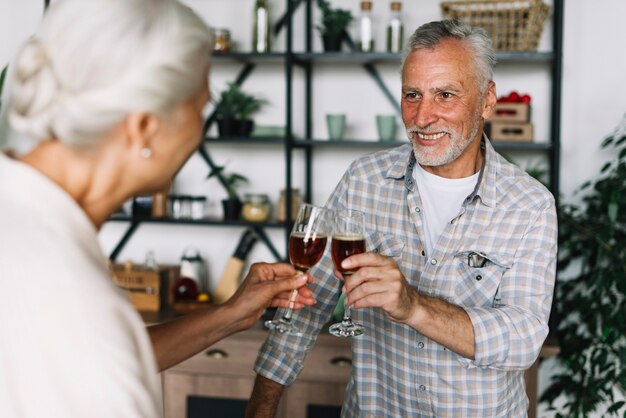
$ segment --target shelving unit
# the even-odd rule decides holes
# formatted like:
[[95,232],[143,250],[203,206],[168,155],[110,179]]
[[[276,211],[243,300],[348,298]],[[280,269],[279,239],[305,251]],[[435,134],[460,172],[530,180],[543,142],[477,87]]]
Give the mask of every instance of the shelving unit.
[[[303,153],[304,177],[303,197],[305,201],[311,201],[314,174],[312,169],[316,149],[332,148],[370,150],[401,145],[403,141],[382,142],[360,138],[352,138],[341,141],[331,141],[313,137],[313,77],[316,66],[361,66],[383,92],[389,101],[399,113],[397,94],[389,91],[376,69],[377,65],[400,64],[401,54],[381,52],[368,53],[354,52],[336,52],[330,53],[315,51],[313,47],[314,26],[313,17],[314,0],[285,0],[286,10],[273,29],[275,34],[284,29],[286,33],[284,52],[276,52],[261,54],[245,52],[234,52],[212,55],[215,62],[236,62],[244,65],[234,79],[235,83],[242,84],[258,65],[282,65],[284,70],[285,90],[285,125],[286,133],[284,137],[223,138],[208,137],[198,151],[207,164],[212,168],[214,164],[205,145],[213,143],[226,144],[260,144],[282,148],[285,164],[284,188],[291,191],[294,172],[293,160],[297,151]],[[497,56],[499,65],[531,64],[542,68],[549,67],[551,81],[550,104],[550,137],[547,141],[528,143],[506,142],[494,142],[495,148],[502,151],[540,153],[546,154],[550,167],[549,186],[557,199],[559,194],[559,178],[562,58],[563,0],[554,0],[552,8],[552,52],[499,52]],[[217,218],[195,221],[172,219],[142,219],[117,217],[110,220],[130,223],[127,231],[111,254],[113,260],[119,253],[141,223],[161,223],[206,226],[225,226],[250,227],[262,232],[264,228],[284,228],[287,243],[290,226],[289,221],[254,224],[243,222],[223,222]],[[304,91],[298,94],[299,100],[304,100],[304,135],[296,136],[293,129],[293,112],[296,94],[294,90],[296,71],[301,71],[304,82]],[[304,31],[304,51],[296,51],[293,46],[294,30],[296,26]],[[304,25],[294,25],[294,13],[300,6],[304,7]],[[285,259],[267,238],[266,243],[277,259]],[[209,115],[205,128],[206,133],[215,119],[215,115]],[[287,213],[291,212],[291,199],[287,198]]]

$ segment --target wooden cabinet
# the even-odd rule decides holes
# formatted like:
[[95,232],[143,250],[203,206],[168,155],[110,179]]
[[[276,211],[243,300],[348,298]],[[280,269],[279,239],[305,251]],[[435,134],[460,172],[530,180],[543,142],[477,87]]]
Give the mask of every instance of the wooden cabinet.
[[[256,375],[252,369],[259,349],[268,332],[258,327],[229,337],[217,343],[212,347],[163,373],[163,385],[165,418],[192,418],[189,414],[188,405],[213,411],[218,407],[222,408],[225,401],[234,401],[227,405],[230,415],[212,415],[221,416],[237,417],[250,396]],[[294,384],[286,390],[280,404],[278,417],[308,417],[307,410],[329,406],[336,407],[337,413],[342,403],[346,384],[349,379],[351,369],[350,341],[327,335],[320,335],[315,345],[307,357],[303,370]]]
[[[251,393],[256,375],[253,370],[253,364],[267,333],[260,324],[256,328],[228,337],[205,351],[200,353],[163,373],[163,385],[165,418],[194,418],[202,415],[202,410],[212,410],[212,416],[222,416],[235,418],[243,415],[243,411]],[[303,370],[293,385],[286,389],[282,398],[277,418],[310,418],[314,416],[321,416],[328,418],[338,416],[351,370],[350,341],[325,334],[321,334],[306,359]],[[536,417],[538,368],[542,358],[554,356],[558,351],[558,346],[546,342],[536,363],[525,373],[526,389],[530,400],[529,417]],[[196,415],[189,415],[188,404],[197,410]],[[228,411],[221,414],[215,413],[216,408],[223,411]],[[328,407],[335,407],[331,411]]]

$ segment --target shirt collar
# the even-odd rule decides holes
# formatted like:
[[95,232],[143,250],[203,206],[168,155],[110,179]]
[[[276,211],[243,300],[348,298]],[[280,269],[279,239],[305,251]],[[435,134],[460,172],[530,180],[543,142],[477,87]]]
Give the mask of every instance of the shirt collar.
[[474,197],[479,197],[486,206],[495,207],[497,199],[496,192],[496,185],[498,174],[500,171],[500,163],[497,157],[497,154],[488,137],[483,132],[483,138],[481,142],[481,147],[484,151],[484,159],[476,187],[473,193],[469,196],[468,201],[474,200]]
[[[483,137],[481,141],[481,149],[484,150],[484,158],[477,183],[476,187],[473,192],[469,195],[467,201],[472,201],[475,197],[479,197],[484,204],[491,207],[496,206],[496,182],[498,173],[500,170],[500,165],[496,152],[487,136],[483,132]],[[406,189],[413,191],[415,184],[413,177],[413,172],[416,162],[412,146],[407,146],[408,154],[405,158],[400,158],[394,162],[387,172],[386,177],[393,179],[400,180],[404,178]]]

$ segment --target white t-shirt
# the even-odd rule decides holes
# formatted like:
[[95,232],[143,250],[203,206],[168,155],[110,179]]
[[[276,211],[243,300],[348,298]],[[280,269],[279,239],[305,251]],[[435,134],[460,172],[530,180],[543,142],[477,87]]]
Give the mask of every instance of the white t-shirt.
[[454,218],[459,215],[462,204],[466,197],[472,193],[477,183],[479,172],[467,178],[451,179],[441,177],[426,171],[419,164],[415,164],[413,175],[417,185],[423,205],[425,240],[426,254],[432,254],[432,250],[447,224]]
[[95,228],[74,200],[55,184],[27,165],[11,160],[0,152],[0,417],[13,418],[76,418],[157,417],[162,415],[160,385],[153,352],[144,324],[123,293],[112,284],[104,256],[99,245]]

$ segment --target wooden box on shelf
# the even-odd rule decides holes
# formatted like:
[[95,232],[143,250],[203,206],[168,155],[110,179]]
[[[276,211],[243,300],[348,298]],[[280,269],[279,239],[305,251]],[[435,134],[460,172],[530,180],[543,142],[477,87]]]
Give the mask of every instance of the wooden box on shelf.
[[515,122],[492,122],[487,125],[485,130],[489,138],[493,141],[531,142],[533,139],[533,126],[530,122],[525,123]]
[[129,296],[131,302],[136,309],[140,311],[151,312],[157,312],[164,308],[169,302],[168,297],[170,285],[178,274],[178,266],[160,266],[158,271],[147,269],[140,265],[134,265],[131,263],[113,265],[111,269],[113,283],[126,291]]
[[497,102],[493,115],[488,119],[492,122],[530,122],[530,105],[525,103],[515,103]]

